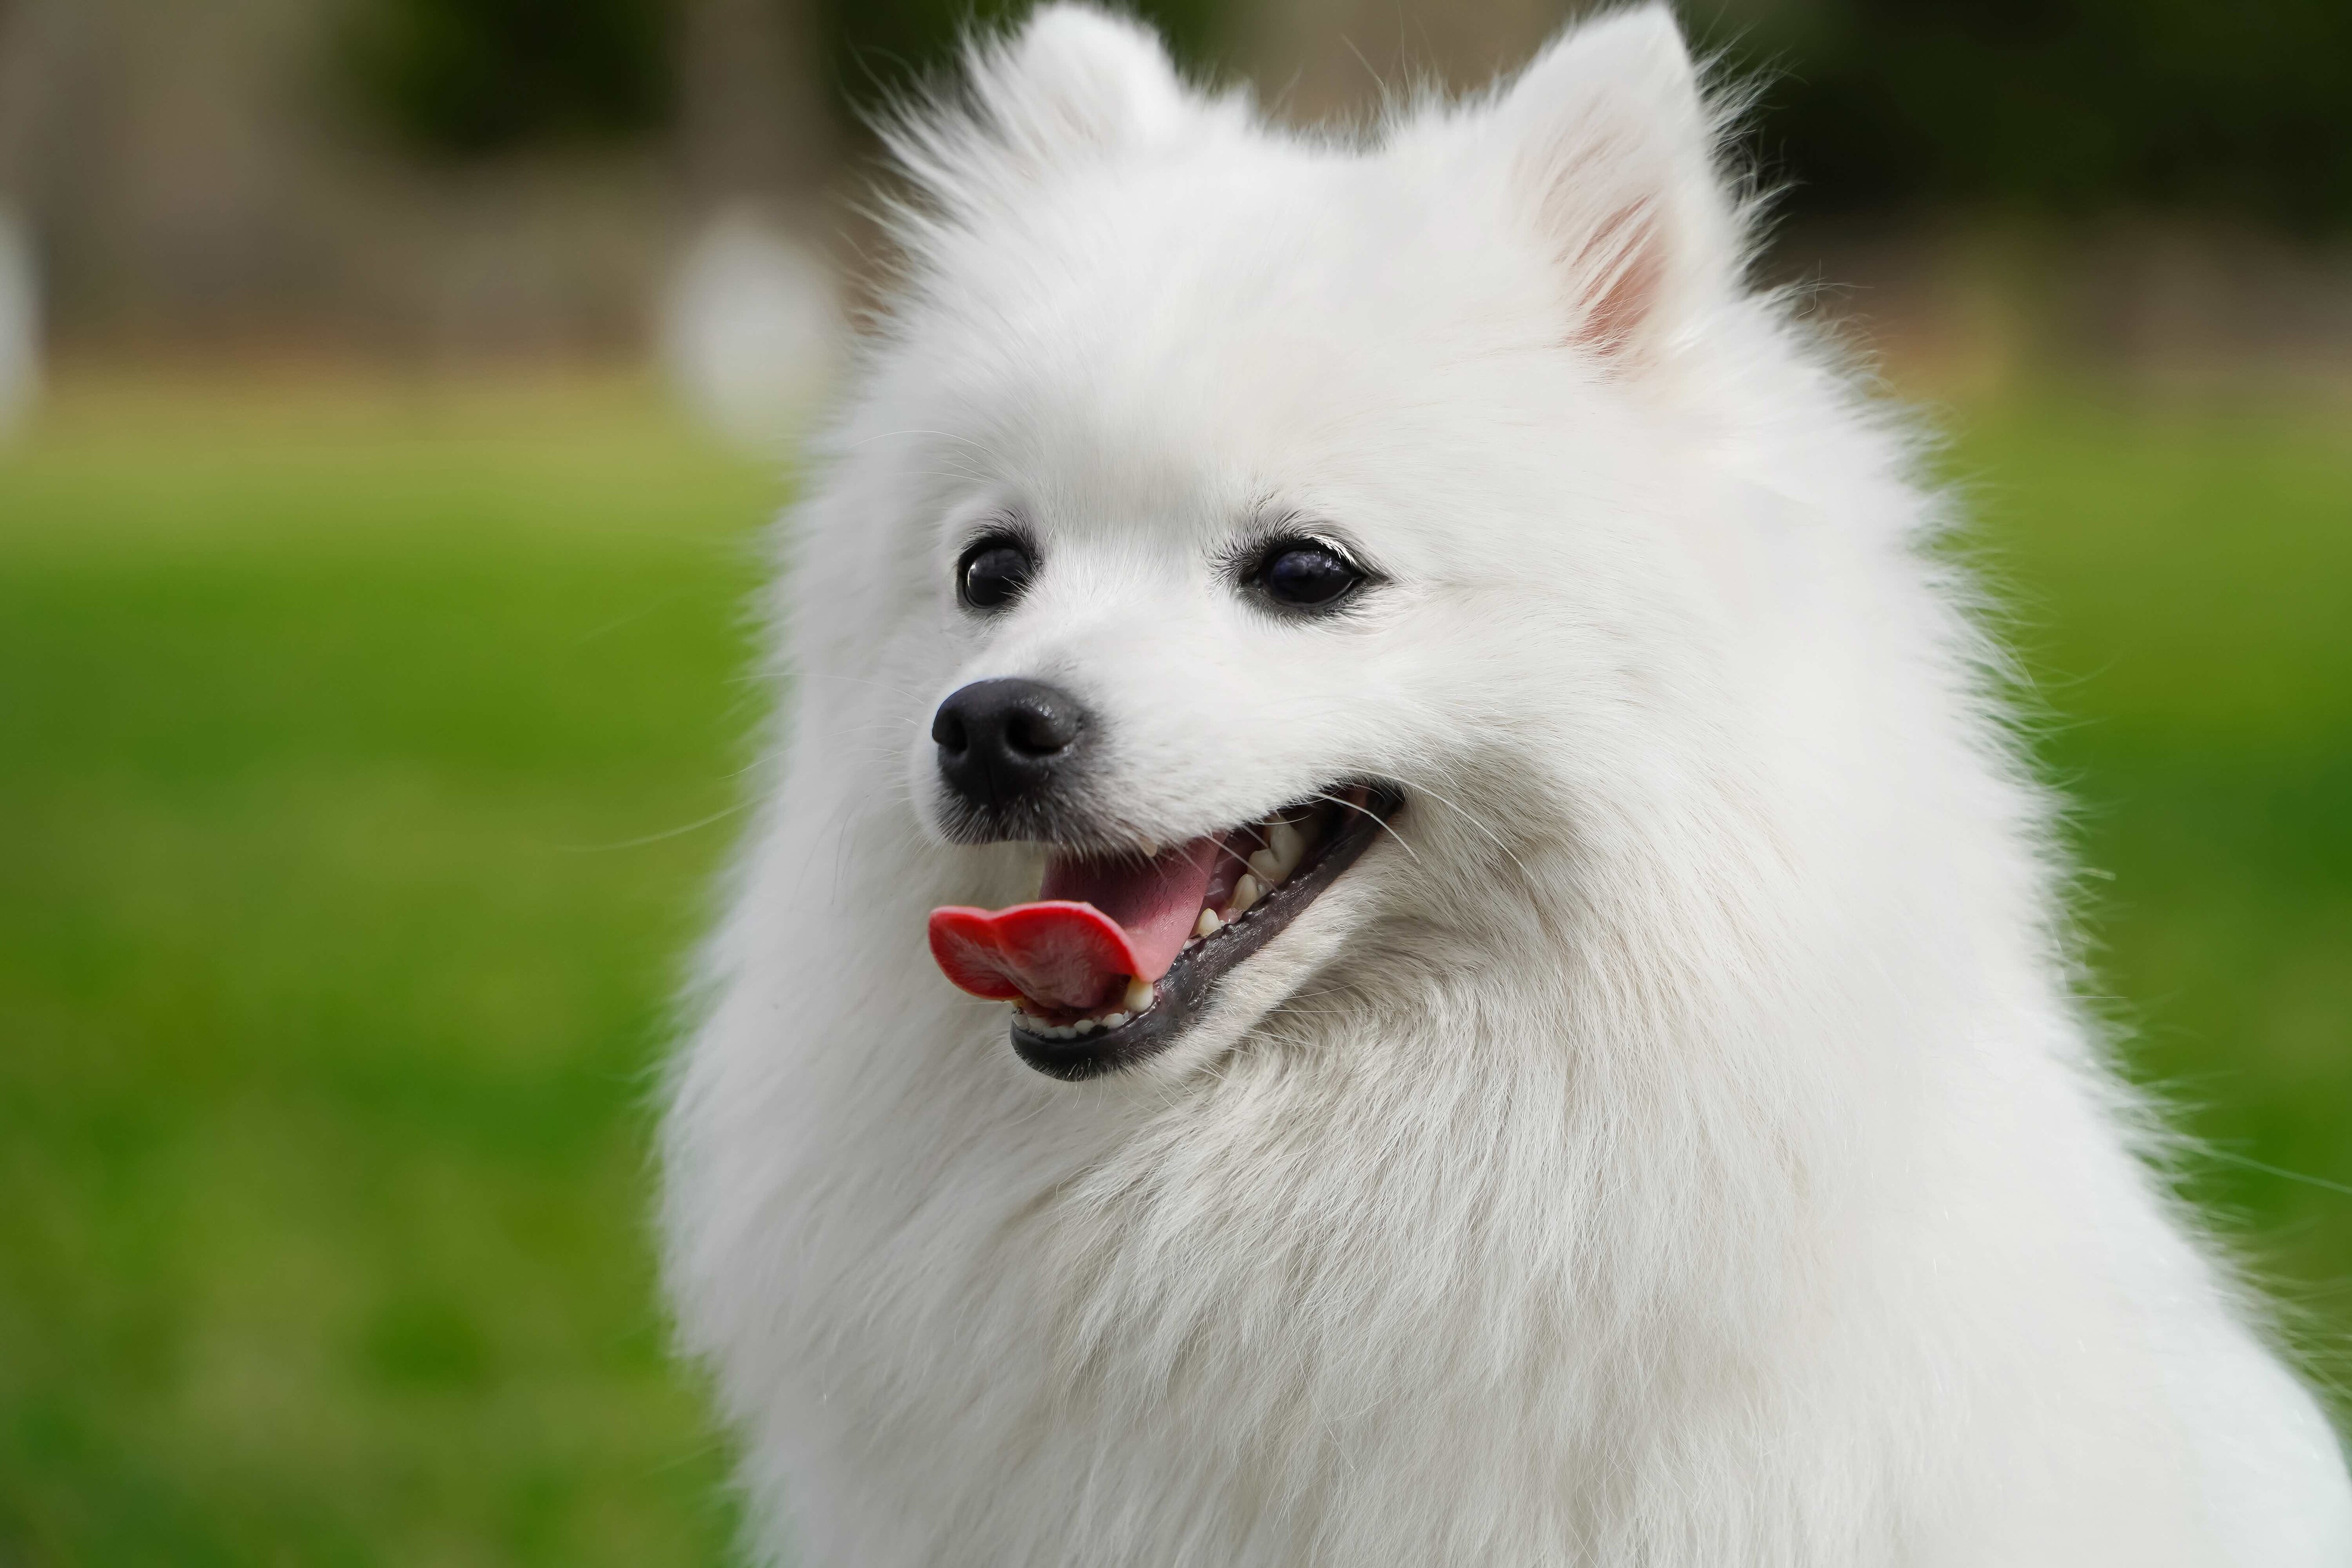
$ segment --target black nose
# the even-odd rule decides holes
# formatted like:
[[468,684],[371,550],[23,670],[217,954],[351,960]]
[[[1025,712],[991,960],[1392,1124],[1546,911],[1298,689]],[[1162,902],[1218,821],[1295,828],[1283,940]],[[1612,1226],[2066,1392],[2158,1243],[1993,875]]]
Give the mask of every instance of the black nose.
[[974,805],[999,809],[1040,791],[1070,757],[1090,718],[1077,699],[1059,688],[1026,679],[996,679],[971,683],[952,693],[938,710],[931,730],[943,778],[955,792]]

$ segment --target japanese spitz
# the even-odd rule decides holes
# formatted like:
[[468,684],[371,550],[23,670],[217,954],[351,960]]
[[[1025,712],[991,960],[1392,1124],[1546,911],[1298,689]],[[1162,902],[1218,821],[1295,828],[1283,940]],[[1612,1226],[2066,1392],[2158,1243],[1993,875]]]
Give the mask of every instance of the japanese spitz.
[[2138,1152],[2148,1134],[2075,993],[2050,819],[1988,692],[1992,653],[1934,538],[1945,516],[1893,423],[1743,273],[1742,203],[1672,16],[1641,8],[1577,27],[1490,97],[1400,109],[1375,140],[1298,138],[1183,85],[1143,28],[1058,5],[973,53],[961,95],[900,123],[907,274],[791,530],[779,609],[789,721],[667,1121],[668,1275],[688,1345],[713,1369],[769,1550],[809,1567],[1503,1564],[2346,1568],[2352,1511],[2338,1442]]

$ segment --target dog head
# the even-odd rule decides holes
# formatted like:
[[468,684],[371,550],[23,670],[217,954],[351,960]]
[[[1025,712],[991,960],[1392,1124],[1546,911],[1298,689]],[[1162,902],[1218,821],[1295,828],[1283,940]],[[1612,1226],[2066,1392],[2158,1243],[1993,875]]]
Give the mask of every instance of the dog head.
[[933,949],[959,984],[1016,1003],[1013,1041],[1033,1066],[1082,1077],[1189,1042],[1202,1052],[1229,1042],[1318,971],[1382,962],[1377,932],[1410,927],[1493,953],[1552,919],[1545,863],[1657,809],[1725,712],[1721,673],[1738,655],[1696,539],[1721,482],[1702,384],[1737,374],[1740,248],[1737,203],[1717,166],[1719,132],[1668,12],[1636,9],[1578,28],[1487,99],[1411,110],[1360,144],[1266,132],[1241,102],[1190,90],[1144,29],[1087,10],[1055,5],[972,57],[965,98],[902,121],[892,140],[916,190],[898,215],[910,269],[838,437],[800,572],[801,662],[851,682],[803,703],[848,702],[893,765],[933,855],[972,867],[971,883],[1041,875],[1033,901],[1004,910],[957,905],[933,916]]

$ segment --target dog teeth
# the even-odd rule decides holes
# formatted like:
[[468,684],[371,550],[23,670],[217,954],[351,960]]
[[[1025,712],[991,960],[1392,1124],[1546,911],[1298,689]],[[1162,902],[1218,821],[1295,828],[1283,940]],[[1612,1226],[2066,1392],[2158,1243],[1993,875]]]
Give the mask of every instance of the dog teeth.
[[1287,878],[1303,858],[1308,846],[1300,829],[1286,822],[1276,822],[1266,833],[1267,850],[1275,868],[1274,883]]
[[1245,861],[1264,889],[1283,883],[1299,865],[1313,844],[1311,817],[1305,826],[1276,818],[1261,825],[1259,831],[1265,841],[1264,847],[1249,854]]
[[1076,1030],[1069,1026],[1054,1025],[1046,1019],[1032,1014],[1016,1005],[1013,1010],[1015,1025],[1024,1031],[1039,1037],[1061,1039],[1074,1037]]
[[[1262,845],[1245,858],[1247,872],[1237,879],[1224,910],[1202,907],[1182,948],[1186,952],[1203,943],[1262,902],[1297,870],[1322,837],[1325,824],[1320,814],[1309,813],[1295,820],[1269,816],[1251,825]],[[1067,1041],[1123,1027],[1150,1011],[1160,1001],[1157,985],[1139,976],[1130,976],[1108,1013],[1058,1024],[1033,1013],[1021,1001],[1013,1004],[1014,1026],[1037,1038]],[[1157,840],[1139,837],[1137,842],[1144,856],[1157,858],[1164,848]]]
[[1013,1011],[1014,1023],[1024,1031],[1038,1037],[1059,1040],[1074,1039],[1098,1031],[1113,1030],[1131,1021],[1156,1000],[1155,989],[1148,983],[1134,979],[1125,994],[1128,1007],[1105,1016],[1083,1017],[1066,1025],[1056,1025],[1015,1005]]
[[[1247,872],[1237,879],[1223,912],[1211,907],[1202,908],[1182,950],[1189,952],[1227,927],[1260,903],[1296,871],[1323,836],[1324,822],[1320,814],[1311,812],[1294,821],[1272,816],[1251,825],[1263,845],[1246,857]],[[1068,1041],[1123,1026],[1150,1011],[1160,1000],[1155,984],[1131,975],[1111,1012],[1058,1025],[1032,1013],[1017,1002],[1013,1006],[1014,1026],[1035,1037]],[[1157,858],[1164,847],[1154,839],[1140,837],[1137,841],[1144,856]]]

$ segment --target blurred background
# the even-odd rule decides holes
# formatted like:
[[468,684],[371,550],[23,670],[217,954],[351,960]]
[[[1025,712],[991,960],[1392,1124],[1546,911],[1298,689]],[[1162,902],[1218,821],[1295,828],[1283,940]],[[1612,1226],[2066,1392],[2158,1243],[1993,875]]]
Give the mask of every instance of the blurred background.
[[[729,1559],[725,1455],[689,1378],[667,1363],[648,1240],[648,1108],[683,960],[733,834],[762,693],[745,680],[760,528],[790,492],[790,442],[829,384],[880,242],[854,207],[875,155],[858,114],[940,67],[961,0],[0,0],[0,1563],[716,1563]],[[2352,9],[2327,0],[1693,0],[1685,16],[1728,71],[1763,78],[1752,146],[1782,198],[1768,274],[1797,284],[1952,437],[1937,459],[1971,508],[1961,550],[2000,587],[2046,770],[2073,793],[2096,981],[2130,1065],[2205,1142],[2185,1182],[2291,1306],[2294,1333],[2331,1386],[2352,1369]],[[1194,68],[1248,80],[1283,119],[1360,118],[1407,81],[1485,82],[1565,19],[1552,0],[1169,0],[1147,8]]]

